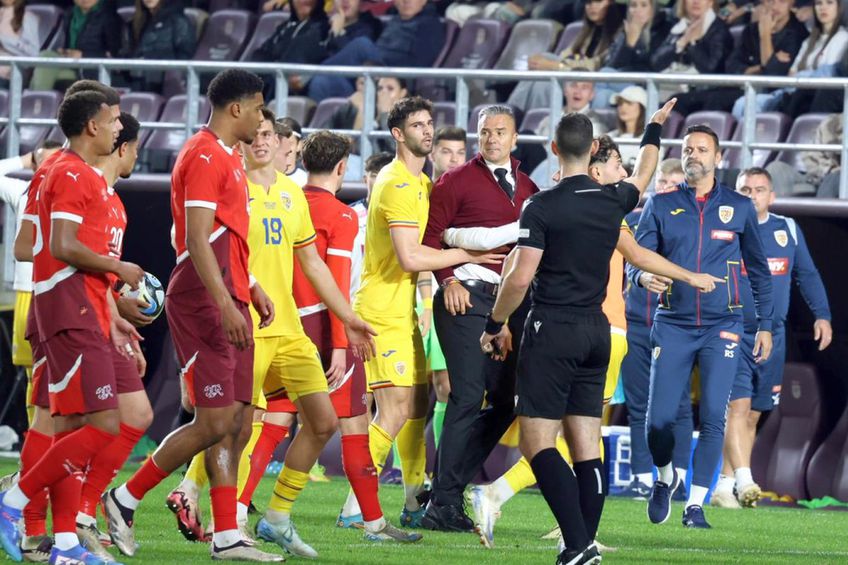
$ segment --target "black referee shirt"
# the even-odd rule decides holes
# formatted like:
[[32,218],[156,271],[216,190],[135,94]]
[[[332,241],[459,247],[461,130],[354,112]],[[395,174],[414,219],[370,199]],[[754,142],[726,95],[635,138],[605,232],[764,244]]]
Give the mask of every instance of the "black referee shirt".
[[532,305],[564,306],[599,311],[605,297],[609,274],[609,263],[618,240],[622,219],[638,204],[640,193],[631,183],[622,182],[615,185],[602,185],[594,181],[586,174],[565,178],[552,189],[534,195],[527,202],[521,215],[518,245],[543,250],[543,255],[532,286]]

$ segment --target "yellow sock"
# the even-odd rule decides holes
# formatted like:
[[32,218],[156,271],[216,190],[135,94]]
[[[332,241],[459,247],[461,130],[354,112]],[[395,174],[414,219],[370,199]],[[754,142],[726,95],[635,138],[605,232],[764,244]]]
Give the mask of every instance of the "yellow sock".
[[271,510],[285,514],[290,514],[293,504],[301,492],[308,482],[309,478],[308,472],[303,472],[284,467],[278,476],[268,508]]
[[406,508],[413,511],[418,510],[418,503],[415,497],[423,488],[426,468],[426,447],[424,435],[425,425],[425,418],[409,419],[401,429],[396,440],[397,449],[400,456],[403,481],[407,501]]
[[252,430],[250,438],[243,451],[239,462],[237,482],[238,496],[240,496],[247,481],[250,471],[250,457],[262,431],[263,425],[263,421],[254,421],[252,424]]
[[391,449],[393,440],[389,434],[377,424],[371,423],[369,426],[369,446],[373,462],[377,470],[378,476],[382,473],[388,454]]
[[205,469],[204,457],[204,453],[202,450],[192,459],[185,476],[186,479],[190,480],[196,484],[198,488],[204,488],[208,483],[208,476]]
[[536,478],[529,463],[525,457],[521,457],[511,468],[504,473],[503,477],[507,482],[514,493],[516,494],[536,483]]

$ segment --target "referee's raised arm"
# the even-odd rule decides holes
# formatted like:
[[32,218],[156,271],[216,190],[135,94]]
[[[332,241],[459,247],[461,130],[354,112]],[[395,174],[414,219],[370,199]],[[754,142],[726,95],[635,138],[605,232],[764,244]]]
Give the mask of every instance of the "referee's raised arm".
[[655,173],[658,161],[662,127],[677,102],[677,98],[672,98],[652,115],[650,123],[646,126],[641,143],[640,150],[632,176],[624,180],[639,189],[640,195],[644,193]]

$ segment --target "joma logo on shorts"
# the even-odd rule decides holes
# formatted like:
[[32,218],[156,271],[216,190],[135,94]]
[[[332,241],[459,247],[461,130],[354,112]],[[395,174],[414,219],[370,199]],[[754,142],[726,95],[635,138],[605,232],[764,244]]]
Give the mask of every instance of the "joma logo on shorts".
[[204,387],[204,394],[207,398],[211,399],[219,396],[223,397],[224,395],[221,384],[216,384],[214,385],[208,385]]
[[113,391],[112,393],[111,385],[105,385],[96,389],[95,393],[98,399],[105,400],[113,396]]

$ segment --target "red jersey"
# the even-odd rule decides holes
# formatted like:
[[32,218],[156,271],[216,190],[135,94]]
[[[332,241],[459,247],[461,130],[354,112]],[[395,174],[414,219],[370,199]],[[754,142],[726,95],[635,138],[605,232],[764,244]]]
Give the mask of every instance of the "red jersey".
[[[115,190],[110,188],[108,192],[108,199],[106,203],[109,211],[107,219],[107,227],[110,237],[110,247],[108,254],[116,259],[120,259],[122,255],[123,243],[127,225],[127,217],[124,205],[119,195]],[[113,293],[117,299],[117,293],[114,289],[119,280],[117,276],[109,272],[108,275]]]
[[[345,297],[350,296],[351,263],[355,240],[359,229],[357,215],[352,209],[341,202],[331,193],[323,189],[306,185],[303,190],[309,205],[310,214],[317,237],[315,243],[318,253],[328,266],[337,285]],[[301,317],[325,309],[323,303],[300,267],[296,260],[294,266],[293,293]],[[345,349],[348,345],[343,323],[330,312],[330,341],[333,349]]]
[[178,155],[171,178],[171,207],[175,228],[175,242],[177,257],[177,264],[170,278],[167,294],[173,295],[205,288],[191,261],[186,245],[186,208],[195,207],[211,209],[215,211],[214,228],[209,240],[221,270],[223,280],[232,297],[244,303],[250,303],[248,264],[248,245],[247,240],[249,223],[248,186],[241,153],[233,148],[227,147],[210,129],[204,128],[190,138]]
[[67,220],[79,224],[77,235],[78,241],[99,255],[107,255],[112,240],[109,203],[113,190],[107,184],[100,171],[90,166],[75,153],[69,150],[53,163],[38,193],[38,214],[34,250],[34,305],[40,338],[46,340],[62,330],[73,329],[100,330],[105,337],[109,335],[111,315],[107,300],[110,284],[108,274],[82,271],[55,258],[50,254],[49,245],[53,220]]

